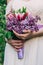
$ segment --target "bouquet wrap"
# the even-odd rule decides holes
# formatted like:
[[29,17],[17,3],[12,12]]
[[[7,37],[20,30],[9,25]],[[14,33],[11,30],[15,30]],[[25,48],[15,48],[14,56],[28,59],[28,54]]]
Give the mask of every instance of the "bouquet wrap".
[[24,48],[20,48],[22,49],[19,49],[18,53],[17,51],[18,57],[18,59],[23,59],[24,55]]

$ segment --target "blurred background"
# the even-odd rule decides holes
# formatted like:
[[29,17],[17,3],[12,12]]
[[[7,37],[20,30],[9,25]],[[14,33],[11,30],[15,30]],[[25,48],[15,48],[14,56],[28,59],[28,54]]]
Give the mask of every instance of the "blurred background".
[[5,44],[6,43],[5,40],[5,26],[6,28],[5,23],[6,23],[5,18],[5,14],[6,4],[6,0],[0,0],[0,65],[3,65],[4,56]]

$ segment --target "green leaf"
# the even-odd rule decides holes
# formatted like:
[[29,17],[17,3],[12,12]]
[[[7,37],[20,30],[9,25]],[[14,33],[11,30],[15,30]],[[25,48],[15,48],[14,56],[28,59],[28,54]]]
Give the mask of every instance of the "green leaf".
[[21,13],[22,13],[21,9],[19,9],[18,12]]
[[22,7],[22,13],[26,13],[26,7]]
[[5,36],[7,39],[11,39],[12,38],[11,33],[10,31],[7,32],[6,30]]

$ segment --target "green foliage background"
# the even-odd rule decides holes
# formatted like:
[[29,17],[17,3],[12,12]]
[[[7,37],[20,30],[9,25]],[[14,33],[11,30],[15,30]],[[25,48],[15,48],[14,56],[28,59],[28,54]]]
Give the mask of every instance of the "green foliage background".
[[5,22],[6,24],[5,17],[5,12],[6,4],[6,0],[0,0],[0,65],[3,65],[4,56],[5,44],[4,32],[5,28]]

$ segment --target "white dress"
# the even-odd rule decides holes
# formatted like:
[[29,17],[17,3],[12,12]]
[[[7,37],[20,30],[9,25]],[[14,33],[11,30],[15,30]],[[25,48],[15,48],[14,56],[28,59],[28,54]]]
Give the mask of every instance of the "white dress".
[[[37,37],[29,40],[25,42],[24,49],[24,58],[22,60],[18,59],[17,53],[14,49],[10,44],[6,43],[5,52],[4,61],[4,65],[43,65],[43,36],[39,37]],[[43,0],[28,0],[30,1],[23,0],[25,1],[21,0],[13,0],[9,2],[6,9],[6,14],[8,14],[11,9],[11,5],[13,10],[16,9],[18,9],[22,7],[22,6],[26,6],[29,11],[34,15],[39,15],[41,18],[40,24],[43,24]]]

